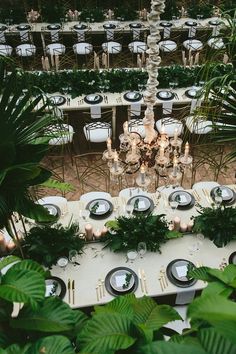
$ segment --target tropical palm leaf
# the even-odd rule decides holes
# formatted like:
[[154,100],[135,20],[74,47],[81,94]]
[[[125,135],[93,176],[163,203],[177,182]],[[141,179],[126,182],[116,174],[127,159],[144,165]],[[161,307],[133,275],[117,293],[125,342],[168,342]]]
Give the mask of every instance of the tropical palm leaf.
[[26,353],[27,354],[36,354],[40,353],[53,354],[75,354],[75,352],[69,339],[63,336],[55,335],[51,336],[50,336],[39,339],[36,343],[32,344],[30,348]]
[[181,344],[169,342],[159,341],[157,341],[150,344],[143,346],[140,351],[140,354],[191,354],[210,354],[207,352],[199,346],[197,346],[189,344]]
[[208,328],[206,329],[201,329],[198,334],[198,337],[200,342],[202,346],[206,351],[207,353],[212,354],[220,354],[224,353],[231,354],[235,354],[236,352],[236,345],[232,343],[227,339],[220,334],[213,328]]

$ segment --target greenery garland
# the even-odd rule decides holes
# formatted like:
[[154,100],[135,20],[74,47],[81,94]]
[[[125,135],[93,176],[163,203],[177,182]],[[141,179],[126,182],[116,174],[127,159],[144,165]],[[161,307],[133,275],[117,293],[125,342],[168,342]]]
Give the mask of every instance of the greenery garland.
[[147,250],[161,253],[160,250],[161,244],[165,243],[168,239],[183,236],[179,232],[173,231],[169,231],[168,227],[168,223],[165,218],[164,214],[159,215],[145,214],[140,213],[129,218],[122,216],[112,221],[107,222],[107,227],[108,225],[110,231],[101,239],[107,245],[104,247],[108,247],[115,252],[126,251],[130,249],[137,249],[138,243],[141,242],[145,242],[147,246]]
[[[33,90],[36,86],[41,88],[45,93],[61,92],[62,87],[70,87],[72,97],[76,97],[85,94],[90,94],[96,92],[101,92],[103,87],[104,92],[115,92],[119,93],[129,90],[138,90],[141,84],[144,88],[147,81],[147,72],[145,71],[134,69],[114,69],[112,70],[97,71],[91,70],[80,70],[53,72],[23,72],[19,78],[18,84],[23,88],[27,88]],[[199,66],[192,68],[185,68],[179,65],[175,65],[171,67],[161,67],[158,69],[159,77],[158,75],[159,88],[168,88],[171,81],[175,81],[178,87],[189,87],[197,83],[201,79],[201,75],[204,71],[204,66]],[[231,65],[223,65],[217,66],[217,72],[214,71],[214,75],[222,75],[232,70]]]
[[193,232],[200,232],[206,237],[213,241],[214,244],[218,247],[223,247],[232,240],[236,240],[236,209],[232,207],[219,206],[221,207],[206,208],[202,207],[197,211],[201,214],[193,218],[194,222]]

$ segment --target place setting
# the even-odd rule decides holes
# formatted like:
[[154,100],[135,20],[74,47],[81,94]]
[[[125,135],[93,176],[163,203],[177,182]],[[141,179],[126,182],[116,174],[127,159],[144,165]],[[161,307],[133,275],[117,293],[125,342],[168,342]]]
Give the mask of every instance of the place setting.
[[48,204],[42,204],[42,205],[48,212],[50,216],[53,216],[53,220],[47,221],[42,221],[36,223],[40,224],[49,225],[56,223],[59,220],[61,216],[61,212],[60,208],[56,205],[47,203]]
[[163,91],[158,91],[156,95],[157,98],[161,100],[170,100],[174,99],[175,95],[173,92],[166,90],[168,91],[161,90]]
[[126,267],[118,267],[113,269],[106,275],[105,280],[105,286],[108,293],[114,296],[116,296],[123,295],[128,293],[132,293],[136,291],[138,286],[138,277],[136,273],[131,269]]
[[46,289],[45,293],[45,297],[48,297],[57,296],[62,299],[65,297],[66,291],[66,285],[64,281],[60,278],[55,276],[51,276],[45,280]]
[[61,29],[61,25],[59,24],[49,24],[48,26],[47,24],[47,29],[50,30],[60,30]]
[[147,196],[143,195],[138,195],[131,197],[128,201],[126,205],[126,211],[128,214],[129,215],[133,213],[151,213],[154,209],[154,203],[152,199]]
[[96,199],[89,202],[86,207],[86,210],[88,210],[90,214],[90,218],[96,219],[100,219],[107,218],[113,211],[113,205],[109,200],[103,199]]
[[65,104],[67,100],[66,101],[66,97],[59,95],[55,95],[50,97],[49,96],[49,100],[51,104],[56,106],[60,106]]
[[143,96],[142,95],[141,93],[133,91],[130,91],[126,93],[123,96],[123,98],[127,101],[132,102],[136,102],[141,100]]
[[195,98],[199,98],[201,95],[201,88],[199,87],[193,86],[193,87],[185,91],[185,96],[192,99]]
[[234,204],[236,200],[236,194],[234,190],[226,186],[217,186],[219,187],[214,187],[210,192],[210,196],[215,204],[219,204],[230,205]]
[[169,196],[168,200],[169,204],[172,208],[186,210],[192,208],[195,204],[195,197],[190,193],[184,190],[179,190],[172,192]]
[[181,288],[187,288],[192,286],[198,281],[195,279],[189,278],[187,277],[187,273],[190,268],[195,268],[195,266],[191,261],[184,259],[175,259],[168,264],[166,270],[166,274],[169,281],[174,285]]
[[84,101],[88,104],[98,104],[102,102],[103,100],[103,99],[102,95],[98,94],[88,94],[90,95],[86,95],[84,98]]

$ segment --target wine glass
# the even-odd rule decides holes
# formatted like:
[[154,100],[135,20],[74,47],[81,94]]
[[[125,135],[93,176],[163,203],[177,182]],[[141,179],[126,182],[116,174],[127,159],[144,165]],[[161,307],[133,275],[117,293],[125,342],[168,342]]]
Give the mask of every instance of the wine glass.
[[78,254],[77,250],[72,249],[72,250],[69,251],[69,260],[75,267],[78,263],[77,262],[77,258]]
[[90,211],[86,209],[85,209],[81,211],[81,215],[84,221],[87,221],[88,217],[89,217]]
[[215,203],[217,207],[221,207],[219,206],[221,205],[223,200],[222,196],[218,195],[217,194],[214,198]]
[[179,202],[175,200],[171,200],[169,203],[171,207],[173,214],[174,214],[176,209],[177,209],[179,203],[177,203]]
[[63,257],[58,258],[57,261],[56,265],[63,269],[64,272],[65,270],[65,269],[68,264],[68,258],[63,256]]
[[138,254],[136,250],[135,249],[131,249],[129,250],[128,250],[126,254],[127,258],[127,261],[130,261],[130,263],[133,263],[136,258],[137,258]]
[[126,207],[126,212],[128,217],[130,217],[134,209],[134,206],[131,204],[127,204]]
[[140,256],[140,258],[143,258],[144,255],[147,251],[147,247],[145,242],[139,242],[137,246],[137,251]]
[[65,95],[67,95],[69,90],[70,89],[66,86],[62,86],[64,87],[61,87],[61,92]]

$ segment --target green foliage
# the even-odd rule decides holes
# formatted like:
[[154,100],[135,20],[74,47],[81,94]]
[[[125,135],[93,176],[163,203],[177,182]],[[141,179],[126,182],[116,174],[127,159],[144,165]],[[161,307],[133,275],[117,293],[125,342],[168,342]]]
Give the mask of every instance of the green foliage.
[[[41,87],[46,93],[61,92],[62,87],[67,86],[71,88],[72,97],[74,97],[85,94],[90,94],[96,92],[100,92],[100,87],[105,86],[107,92],[123,92],[129,90],[139,90],[139,84],[142,84],[147,81],[148,76],[146,72],[141,70],[113,69],[112,70],[99,72],[100,71],[88,70],[63,71],[56,73],[38,72],[36,73],[28,72],[20,77],[22,87],[28,87],[34,92],[34,86]],[[169,82],[174,80],[178,83],[178,87],[189,87],[196,83],[200,78],[200,74],[203,70],[203,67],[183,68],[183,66],[177,65],[172,66],[158,68],[158,74],[159,88],[164,88],[169,87]],[[232,68],[231,65],[224,65],[222,64],[213,70],[213,74],[219,76],[231,72]]]
[[194,0],[196,1],[191,1],[191,3],[188,7],[187,9],[188,15],[191,18],[197,18],[197,15],[201,15],[203,19],[204,18],[210,18],[212,15],[213,10],[213,6],[214,2],[212,1],[202,1]]
[[44,1],[41,5],[41,17],[43,22],[56,23],[60,22],[60,19],[65,17],[66,9],[66,8],[65,4],[63,0],[58,0],[56,1]]
[[117,7],[114,8],[114,15],[116,19],[119,18],[121,18],[122,21],[132,21],[136,19],[137,19],[138,15],[137,11],[131,6],[127,3],[127,6],[123,6]]
[[232,240],[236,238],[236,209],[232,207],[218,207],[208,208],[210,207],[204,208],[202,206],[199,212],[201,214],[193,218],[194,222],[193,232],[200,232],[206,237],[213,241],[217,247],[223,247]]
[[101,22],[104,20],[105,16],[103,11],[102,8],[95,7],[93,8],[83,8],[80,14],[80,21],[81,21],[88,22],[86,21],[93,22]]
[[53,227],[47,225],[43,226],[36,226],[30,229],[24,239],[22,239],[21,244],[23,250],[26,257],[31,258],[47,267],[51,267],[54,264],[56,264],[57,259],[62,256],[68,256],[70,250],[74,249],[81,253],[84,245],[84,240],[78,237],[79,227],[77,223],[73,223],[64,228],[61,224],[52,225]]
[[[106,224],[110,227],[110,230],[102,240],[105,242],[106,246],[110,248],[113,252],[125,251],[131,249],[136,249],[139,242],[145,241],[148,251],[160,252],[160,248],[161,244],[166,242],[171,237],[170,232],[168,228],[168,224],[163,215],[154,215],[150,214],[146,215],[140,213],[130,218],[124,217],[120,217],[115,221],[111,221]],[[181,234],[175,232],[173,236],[177,237],[181,236]]]
[[180,17],[180,11],[177,5],[177,1],[175,0],[166,0],[165,3],[165,8],[164,13],[162,13],[160,17],[162,21],[163,20],[172,20],[172,16]]

